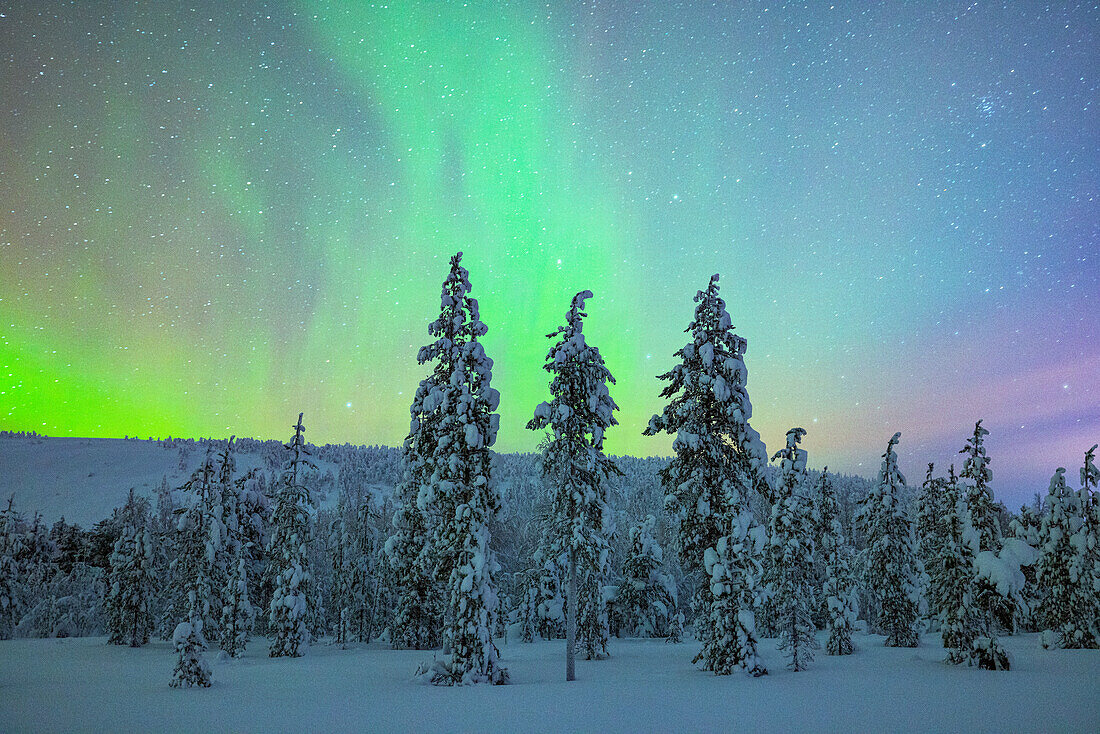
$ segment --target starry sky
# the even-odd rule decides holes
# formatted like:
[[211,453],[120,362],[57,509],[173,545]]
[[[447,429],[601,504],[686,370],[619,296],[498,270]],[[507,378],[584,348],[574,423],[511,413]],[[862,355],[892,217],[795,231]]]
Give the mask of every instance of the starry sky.
[[621,425],[608,433],[608,450],[639,455],[668,454],[670,440],[641,436],[692,314],[692,297],[716,271],[738,333],[745,336],[754,422],[772,452],[792,425],[805,426],[811,465],[873,476],[889,436],[900,429],[902,469],[918,484],[927,461],[952,462],[977,418],[985,418],[996,493],[1014,508],[1042,489],[1056,465],[1076,469],[1085,450],[1100,439],[1100,162],[1096,99],[1100,57],[1100,9],[1092,3],[754,3],[600,2],[336,3],[108,2],[0,2],[0,427],[61,436],[287,436],[299,410],[314,442],[399,444],[408,428],[408,404],[426,369],[416,364],[451,253],[461,249],[490,334],[484,339],[502,397],[499,451],[533,450],[539,437],[523,426],[547,392],[545,335],[562,322],[574,292],[592,289],[586,333],[615,374]]

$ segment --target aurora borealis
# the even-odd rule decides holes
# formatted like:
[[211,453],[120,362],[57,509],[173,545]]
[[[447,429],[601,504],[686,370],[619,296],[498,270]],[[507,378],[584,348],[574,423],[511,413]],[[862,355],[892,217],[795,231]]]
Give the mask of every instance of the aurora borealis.
[[542,359],[575,291],[592,289],[586,333],[619,381],[611,393],[623,410],[606,444],[613,453],[667,454],[669,440],[641,436],[692,312],[692,297],[716,271],[738,332],[745,337],[754,423],[773,452],[790,426],[804,425],[811,466],[872,475],[889,436],[900,429],[902,468],[917,482],[929,460],[945,469],[979,417],[989,429],[995,492],[1013,507],[1030,498],[1061,464],[1075,477],[1083,451],[1100,439],[1100,161],[1095,88],[1100,64],[1100,10],[1093,4],[978,3],[850,4],[670,3],[66,3],[42,1],[7,4],[0,14],[0,426],[79,436],[287,436],[297,411],[304,411],[310,441],[399,444],[407,430],[410,395],[427,369],[415,364],[451,253],[461,249],[490,334],[484,339],[502,397],[499,451],[534,450],[538,437],[523,427],[547,391]]

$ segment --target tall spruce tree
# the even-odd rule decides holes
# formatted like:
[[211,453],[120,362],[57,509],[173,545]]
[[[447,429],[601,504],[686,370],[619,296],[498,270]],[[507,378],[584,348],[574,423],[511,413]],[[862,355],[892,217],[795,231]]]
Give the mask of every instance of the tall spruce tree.
[[151,607],[153,592],[153,547],[148,525],[147,503],[135,497],[131,488],[127,502],[121,513],[122,527],[110,558],[109,590],[106,602],[109,643],[138,647],[148,642],[153,626]]
[[749,509],[753,494],[767,486],[763,478],[768,456],[757,432],[748,424],[753,412],[746,388],[745,339],[735,334],[724,300],[720,298],[717,273],[704,290],[697,293],[694,317],[686,330],[692,339],[674,355],[681,361],[658,378],[668,382],[660,395],[670,400],[660,415],[652,417],[644,435],[673,434],[674,459],[659,473],[666,490],[666,508],[679,519],[680,554],[687,572],[697,577],[699,585],[694,601],[696,613],[696,635],[703,647],[694,660],[717,674],[729,674],[737,666],[756,676],[767,673],[756,653],[755,606],[761,571],[759,558],[766,536]]
[[548,430],[543,452],[543,474],[555,488],[553,518],[550,525],[552,554],[567,557],[569,579],[567,621],[567,681],[575,678],[573,656],[578,642],[588,660],[607,656],[608,628],[602,588],[608,565],[610,522],[607,477],[620,473],[614,462],[603,453],[604,431],[618,423],[613,412],[618,409],[607,388],[614,380],[597,348],[587,343],[583,333],[584,303],[593,293],[584,290],[574,297],[564,325],[547,336],[554,341],[543,368],[553,376],[550,385],[552,401],[540,403],[527,427],[532,430]]
[[274,581],[274,590],[269,609],[271,636],[269,655],[273,657],[299,657],[309,645],[311,577],[307,547],[311,539],[313,508],[309,489],[303,484],[306,468],[314,468],[304,441],[304,429],[300,412],[292,441],[285,447],[290,453],[285,464],[277,491],[273,516],[273,528],[269,551],[269,572]]
[[821,552],[824,558],[825,580],[823,591],[826,601],[828,638],[825,652],[829,655],[847,655],[854,652],[852,634],[857,616],[854,579],[850,565],[850,548],[846,542],[840,519],[839,501],[826,467],[822,472],[819,484],[821,535]]
[[885,645],[889,647],[916,647],[920,642],[917,627],[919,583],[911,522],[900,500],[900,492],[906,481],[898,468],[895,448],[900,438],[900,431],[890,439],[880,470],[877,483],[868,495],[862,500],[857,519],[866,538],[867,546],[863,553],[864,579],[875,606],[872,626],[886,635]]
[[801,428],[793,428],[786,433],[786,447],[774,455],[780,462],[768,547],[773,569],[773,605],[776,625],[780,638],[779,649],[786,653],[789,669],[796,672],[804,670],[813,659],[813,651],[818,647],[812,615],[814,610],[813,553],[814,518],[812,505],[804,495],[803,483],[805,479],[807,455],[798,445],[806,431]]
[[421,350],[417,360],[422,364],[435,362],[434,379],[422,401],[420,423],[430,422],[429,432],[434,436],[436,449],[431,458],[432,474],[421,487],[417,504],[435,521],[431,541],[438,576],[444,583],[445,610],[443,631],[445,655],[432,666],[431,682],[442,685],[508,682],[507,670],[501,665],[492,633],[499,604],[493,574],[499,568],[490,547],[490,524],[499,510],[500,497],[490,475],[491,453],[499,425],[499,392],[491,386],[493,362],[485,353],[480,340],[489,330],[480,318],[478,301],[470,296],[471,286],[459,252],[450,260],[450,270],[442,288],[440,317],[428,327],[436,341]]

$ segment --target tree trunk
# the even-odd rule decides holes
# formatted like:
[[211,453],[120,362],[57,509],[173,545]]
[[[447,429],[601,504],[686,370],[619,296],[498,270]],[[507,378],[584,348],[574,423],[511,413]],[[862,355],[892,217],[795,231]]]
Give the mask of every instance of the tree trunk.
[[566,681],[575,681],[575,657],[577,622],[577,586],[576,551],[571,549],[569,559],[569,588],[567,604],[567,638],[566,661]]

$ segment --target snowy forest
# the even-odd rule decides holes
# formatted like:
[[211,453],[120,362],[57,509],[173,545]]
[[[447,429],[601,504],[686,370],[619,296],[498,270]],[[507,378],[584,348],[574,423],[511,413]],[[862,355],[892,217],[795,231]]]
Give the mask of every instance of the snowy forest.
[[[365,644],[426,652],[406,677],[437,685],[504,684],[512,680],[501,647],[561,639],[565,678],[574,679],[576,662],[616,656],[616,639],[651,638],[674,644],[703,671],[759,677],[779,667],[798,672],[813,668],[817,656],[861,655],[860,643],[906,648],[935,641],[945,665],[995,671],[1013,669],[1005,638],[1030,632],[1044,650],[1100,648],[1100,499],[1096,447],[1083,447],[1080,467],[1054,469],[1048,490],[1015,511],[996,501],[983,421],[959,439],[958,462],[909,480],[899,472],[895,450],[903,434],[867,438],[884,447],[876,480],[808,469],[802,427],[791,427],[784,446],[770,456],[751,424],[745,339],[737,335],[715,276],[697,294],[687,339],[663,375],[665,408],[643,430],[673,435],[673,456],[639,458],[604,454],[604,435],[618,429],[612,374],[583,331],[588,290],[561,304],[565,319],[547,341],[547,401],[532,406],[528,428],[543,437],[538,454],[495,454],[499,395],[492,385],[493,362],[479,341],[487,332],[458,252],[443,283],[439,310],[417,359],[425,375],[410,405],[410,430],[402,448],[308,444],[306,415],[298,415],[285,443],[241,438],[155,440],[193,473],[178,487],[164,479],[152,497],[137,493],[92,527],[44,520],[14,496],[0,514],[0,639],[105,636],[108,645],[140,647],[154,640],[171,641],[173,654],[163,660],[163,685],[186,688],[212,685],[211,656],[236,660],[249,648],[263,648],[270,657],[301,657],[314,645],[343,649]],[[50,443],[38,435],[6,432],[3,440]],[[781,656],[767,659],[757,648],[771,638]]]

